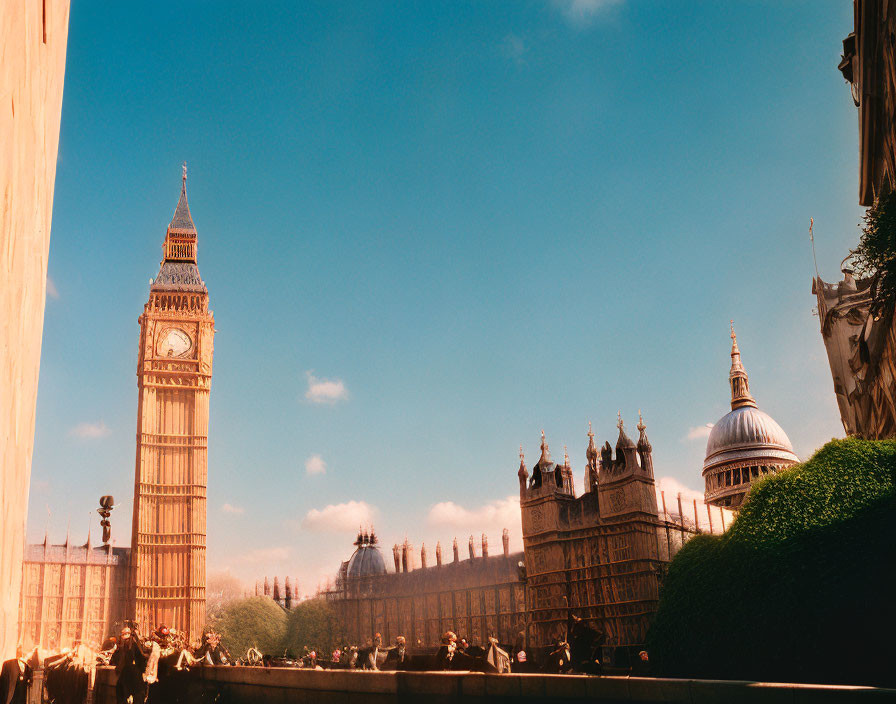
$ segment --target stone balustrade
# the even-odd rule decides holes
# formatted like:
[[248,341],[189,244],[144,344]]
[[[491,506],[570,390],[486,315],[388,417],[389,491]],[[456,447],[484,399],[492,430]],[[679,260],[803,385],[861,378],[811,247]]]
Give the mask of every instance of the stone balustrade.
[[[218,694],[220,704],[277,704],[301,701],[328,703],[360,702],[370,703],[422,702],[433,704],[460,702],[475,704],[498,701],[538,703],[593,699],[604,704],[660,702],[687,704],[718,702],[797,704],[816,702],[852,704],[867,701],[896,701],[896,690],[865,687],[673,679],[512,674],[499,675],[447,672],[402,672],[322,671],[280,668],[232,667],[205,667],[190,672],[186,701],[198,701],[203,694],[211,701]],[[112,668],[97,669],[94,697],[95,704],[114,704],[116,675]]]

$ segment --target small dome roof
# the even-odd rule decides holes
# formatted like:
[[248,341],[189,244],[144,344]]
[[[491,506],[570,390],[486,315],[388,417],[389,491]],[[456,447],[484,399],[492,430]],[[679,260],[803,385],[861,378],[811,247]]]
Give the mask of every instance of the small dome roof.
[[793,451],[792,445],[787,435],[774,419],[754,406],[742,406],[731,411],[713,426],[708,439],[703,471],[720,464],[756,458],[758,464],[765,462],[776,464],[781,461],[796,463],[800,461]]
[[378,548],[372,544],[365,543],[359,546],[352,555],[348,563],[346,574],[348,578],[361,577],[380,574],[384,574],[386,571],[385,563],[382,555]]

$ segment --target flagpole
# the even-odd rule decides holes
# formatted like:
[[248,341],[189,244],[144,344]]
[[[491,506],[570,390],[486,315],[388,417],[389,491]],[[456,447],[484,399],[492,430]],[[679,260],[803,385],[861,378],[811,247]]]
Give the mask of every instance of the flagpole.
[[809,232],[810,239],[812,248],[813,258],[815,268],[816,278],[820,278],[819,276],[817,262],[814,240],[814,235],[813,231],[814,225],[814,218],[810,217]]

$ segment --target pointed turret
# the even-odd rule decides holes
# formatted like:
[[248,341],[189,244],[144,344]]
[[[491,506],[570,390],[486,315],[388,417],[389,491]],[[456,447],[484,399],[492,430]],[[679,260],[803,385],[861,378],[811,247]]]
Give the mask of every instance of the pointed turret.
[[541,432],[541,455],[539,459],[539,464],[547,465],[551,464],[551,461],[549,449],[546,439],[544,429]]
[[525,460],[522,446],[521,444],[519,453],[520,459],[520,463],[518,473],[521,493],[525,491],[527,484],[529,475],[525,464]]
[[436,562],[437,566],[442,566],[442,552],[440,542],[441,541],[437,541],[435,552],[436,556]]
[[618,412],[618,418],[617,427],[619,430],[619,434],[616,445],[617,450],[625,448],[634,448],[635,444],[627,435],[624,428],[624,423],[621,417],[621,412]]
[[640,434],[637,447],[641,463],[641,467],[643,471],[653,477],[652,452],[652,447],[646,433],[646,426],[643,421],[640,409],[639,411],[639,422],[637,427]]
[[732,341],[731,359],[732,359],[729,381],[731,390],[731,406],[732,410],[742,407],[748,406],[756,408],[757,405],[750,393],[748,376],[742,364],[739,349],[737,343],[737,339],[732,320],[730,334]]
[[641,412],[639,409],[639,422],[637,428],[640,434],[637,446],[640,451],[652,452],[652,447],[646,434],[646,427],[643,422]]
[[589,421],[588,439],[589,438],[586,454],[585,491],[590,493],[596,492],[599,481],[599,462],[600,452],[596,446],[591,422]]

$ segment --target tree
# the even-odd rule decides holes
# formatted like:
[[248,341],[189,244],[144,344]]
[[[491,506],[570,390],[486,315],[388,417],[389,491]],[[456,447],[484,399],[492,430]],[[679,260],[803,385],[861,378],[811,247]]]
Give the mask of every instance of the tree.
[[242,657],[250,647],[255,647],[265,654],[278,655],[282,653],[286,627],[286,611],[269,598],[258,596],[231,602],[224,610],[216,625],[218,631],[222,637],[222,641],[235,658]]
[[238,579],[228,572],[218,572],[208,575],[206,590],[206,621],[213,626],[219,620],[224,613],[227,606],[231,603],[243,597],[243,585]]
[[852,253],[858,274],[873,277],[872,290],[872,313],[876,315],[892,307],[896,299],[896,191],[883,192],[872,207],[867,210],[858,247]]
[[285,643],[287,649],[296,656],[300,656],[304,654],[305,647],[317,651],[320,656],[324,657],[340,644],[336,641],[337,634],[340,630],[337,615],[330,605],[323,599],[318,598],[305,601],[294,605],[288,616]]

